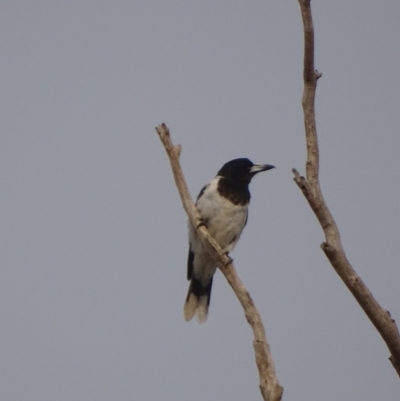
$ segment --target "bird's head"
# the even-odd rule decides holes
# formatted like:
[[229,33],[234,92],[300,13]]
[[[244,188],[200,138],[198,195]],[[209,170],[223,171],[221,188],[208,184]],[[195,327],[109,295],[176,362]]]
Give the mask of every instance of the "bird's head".
[[217,175],[236,181],[240,181],[250,183],[251,180],[257,173],[275,168],[275,166],[267,164],[255,164],[246,158],[237,158],[239,159],[234,159],[224,164],[222,168],[219,170]]

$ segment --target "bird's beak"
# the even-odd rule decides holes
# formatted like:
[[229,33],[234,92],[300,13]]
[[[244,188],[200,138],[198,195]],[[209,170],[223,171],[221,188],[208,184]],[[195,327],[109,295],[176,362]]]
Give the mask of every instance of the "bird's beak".
[[267,164],[254,164],[250,171],[251,174],[255,174],[260,172],[269,170],[275,168],[275,166]]

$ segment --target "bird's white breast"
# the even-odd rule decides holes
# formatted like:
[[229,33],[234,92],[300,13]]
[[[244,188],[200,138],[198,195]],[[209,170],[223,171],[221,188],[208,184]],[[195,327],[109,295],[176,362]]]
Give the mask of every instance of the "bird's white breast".
[[207,225],[209,231],[212,236],[219,244],[225,252],[229,252],[234,248],[247,221],[248,205],[235,205],[227,199],[219,195],[217,188],[218,184],[218,176],[209,183],[202,195],[198,200],[196,205],[202,217]]

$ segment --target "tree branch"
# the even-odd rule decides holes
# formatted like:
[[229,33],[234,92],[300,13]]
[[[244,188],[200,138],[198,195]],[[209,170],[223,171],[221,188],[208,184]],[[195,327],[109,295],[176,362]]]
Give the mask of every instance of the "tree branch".
[[391,318],[390,313],[381,307],[348,261],[341,243],[340,234],[334,219],[329,210],[322,195],[319,180],[319,152],[315,120],[315,96],[317,81],[322,75],[314,69],[314,32],[311,13],[310,0],[299,0],[304,30],[304,89],[302,101],[307,147],[306,178],[300,175],[297,170],[293,168],[294,180],[301,190],[315,214],[325,234],[325,241],[321,245],[322,249],[333,267],[363,309],[386,343],[391,353],[390,361],[400,377],[400,336],[395,321]]
[[201,217],[192,200],[184,178],[179,159],[181,149],[179,145],[174,146],[171,140],[168,127],[164,123],[155,128],[164,146],[169,158],[175,182],[181,198],[183,206],[193,227],[195,227],[200,239],[207,248],[211,256],[215,259],[216,263],[235,293],[244,310],[245,316],[247,321],[252,328],[254,337],[253,344],[256,362],[259,373],[260,385],[259,385],[264,401],[280,401],[282,396],[283,389],[279,384],[274,365],[271,353],[260,314],[257,309],[250,295],[237,274],[230,257],[223,252],[216,241],[212,238],[204,225],[201,225]]

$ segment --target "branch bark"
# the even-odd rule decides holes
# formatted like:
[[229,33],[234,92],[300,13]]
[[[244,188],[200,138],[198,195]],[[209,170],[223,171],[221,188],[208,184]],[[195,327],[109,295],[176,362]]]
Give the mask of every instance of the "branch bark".
[[299,0],[304,30],[304,68],[303,72],[304,84],[304,89],[302,102],[304,118],[307,149],[306,177],[301,176],[297,170],[293,168],[294,179],[314,212],[325,234],[325,241],[321,245],[322,249],[333,267],[343,281],[380,334],[387,345],[391,354],[389,359],[400,377],[400,336],[395,322],[391,317],[389,311],[382,308],[350,264],[343,249],[338,228],[322,195],[319,180],[319,152],[315,120],[315,97],[317,82],[321,75],[318,71],[314,70],[314,31],[311,11],[310,0]]
[[173,146],[168,128],[164,123],[155,128],[164,146],[169,158],[175,182],[181,198],[183,206],[193,227],[197,227],[196,230],[201,240],[206,246],[210,254],[215,260],[219,268],[232,288],[243,308],[245,315],[247,321],[252,328],[254,337],[253,344],[256,362],[259,374],[260,383],[259,387],[264,401],[280,401],[283,393],[283,389],[279,384],[274,365],[271,353],[260,314],[247,290],[238,276],[230,257],[223,252],[216,241],[211,237],[205,226],[200,224],[202,222],[201,217],[193,202],[186,184],[179,160],[181,149],[180,145]]

